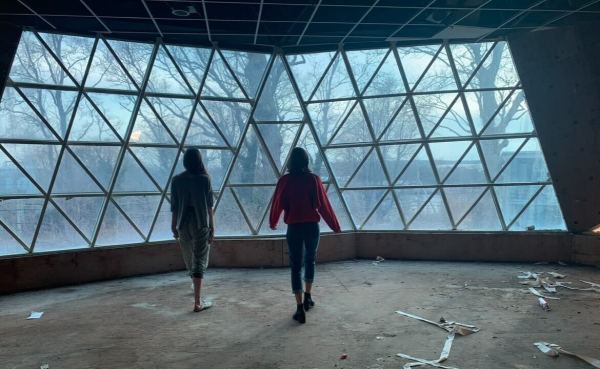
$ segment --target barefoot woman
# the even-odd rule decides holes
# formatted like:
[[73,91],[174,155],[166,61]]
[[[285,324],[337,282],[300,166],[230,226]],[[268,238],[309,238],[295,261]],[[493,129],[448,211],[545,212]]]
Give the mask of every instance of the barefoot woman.
[[214,235],[213,198],[210,178],[203,163],[199,149],[186,149],[183,160],[185,171],[175,176],[172,181],[171,193],[172,229],[174,237],[179,240],[185,264],[194,286],[194,311],[198,312],[210,307],[210,303],[201,301],[201,290],[204,274],[208,265],[209,251]]
[[[317,175],[312,174],[308,166],[309,160],[307,152],[298,146],[292,150],[288,165],[288,174],[281,177],[277,183],[270,213],[270,229],[275,229],[282,211],[284,212],[284,222],[288,225],[286,237],[288,243],[292,290],[295,296],[297,309],[292,318],[301,323],[305,323],[305,314],[314,304],[311,295],[311,291],[314,278],[316,254],[320,237],[319,224],[320,215],[334,232],[340,232],[340,227],[320,179]],[[301,272],[303,263],[305,267],[304,277],[305,285],[304,301],[302,294],[303,290],[301,276]]]

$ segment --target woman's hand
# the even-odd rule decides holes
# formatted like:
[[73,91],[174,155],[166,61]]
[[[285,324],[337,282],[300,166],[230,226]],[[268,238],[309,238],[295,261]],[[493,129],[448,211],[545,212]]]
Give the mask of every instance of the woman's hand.
[[173,236],[176,240],[177,239],[179,238],[179,234],[177,229],[176,227],[172,227],[172,230]]

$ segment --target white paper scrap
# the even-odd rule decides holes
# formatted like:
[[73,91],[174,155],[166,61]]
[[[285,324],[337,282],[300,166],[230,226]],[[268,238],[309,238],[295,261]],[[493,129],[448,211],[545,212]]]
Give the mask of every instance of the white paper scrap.
[[32,311],[29,317],[25,318],[28,320],[36,319],[40,319],[43,316],[44,312],[40,312]]

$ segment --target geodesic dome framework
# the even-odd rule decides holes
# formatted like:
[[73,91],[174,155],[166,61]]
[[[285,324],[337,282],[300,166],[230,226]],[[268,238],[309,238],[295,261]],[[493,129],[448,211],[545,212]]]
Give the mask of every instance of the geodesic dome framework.
[[152,44],[27,31],[23,33],[0,104],[0,255],[7,255],[154,242],[170,240],[169,179],[182,169],[181,154],[188,146],[201,149],[215,189],[217,234],[221,237],[245,237],[284,234],[269,230],[265,219],[277,177],[285,173],[285,163],[292,146],[302,146],[310,153],[312,170],[322,177],[344,230],[501,231],[566,229],[520,82],[506,42],[432,45],[285,55],[168,45],[158,41]]

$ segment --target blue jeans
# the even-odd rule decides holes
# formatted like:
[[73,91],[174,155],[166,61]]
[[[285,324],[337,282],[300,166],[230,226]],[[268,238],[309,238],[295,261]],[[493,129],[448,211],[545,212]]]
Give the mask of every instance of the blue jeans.
[[315,223],[307,223],[289,224],[287,230],[286,236],[288,245],[289,255],[289,260],[291,268],[291,281],[293,293],[301,293],[303,290],[301,278],[301,274],[303,263],[305,268],[304,277],[304,281],[308,283],[312,283],[314,279],[316,254],[318,247],[320,235],[319,224]]

